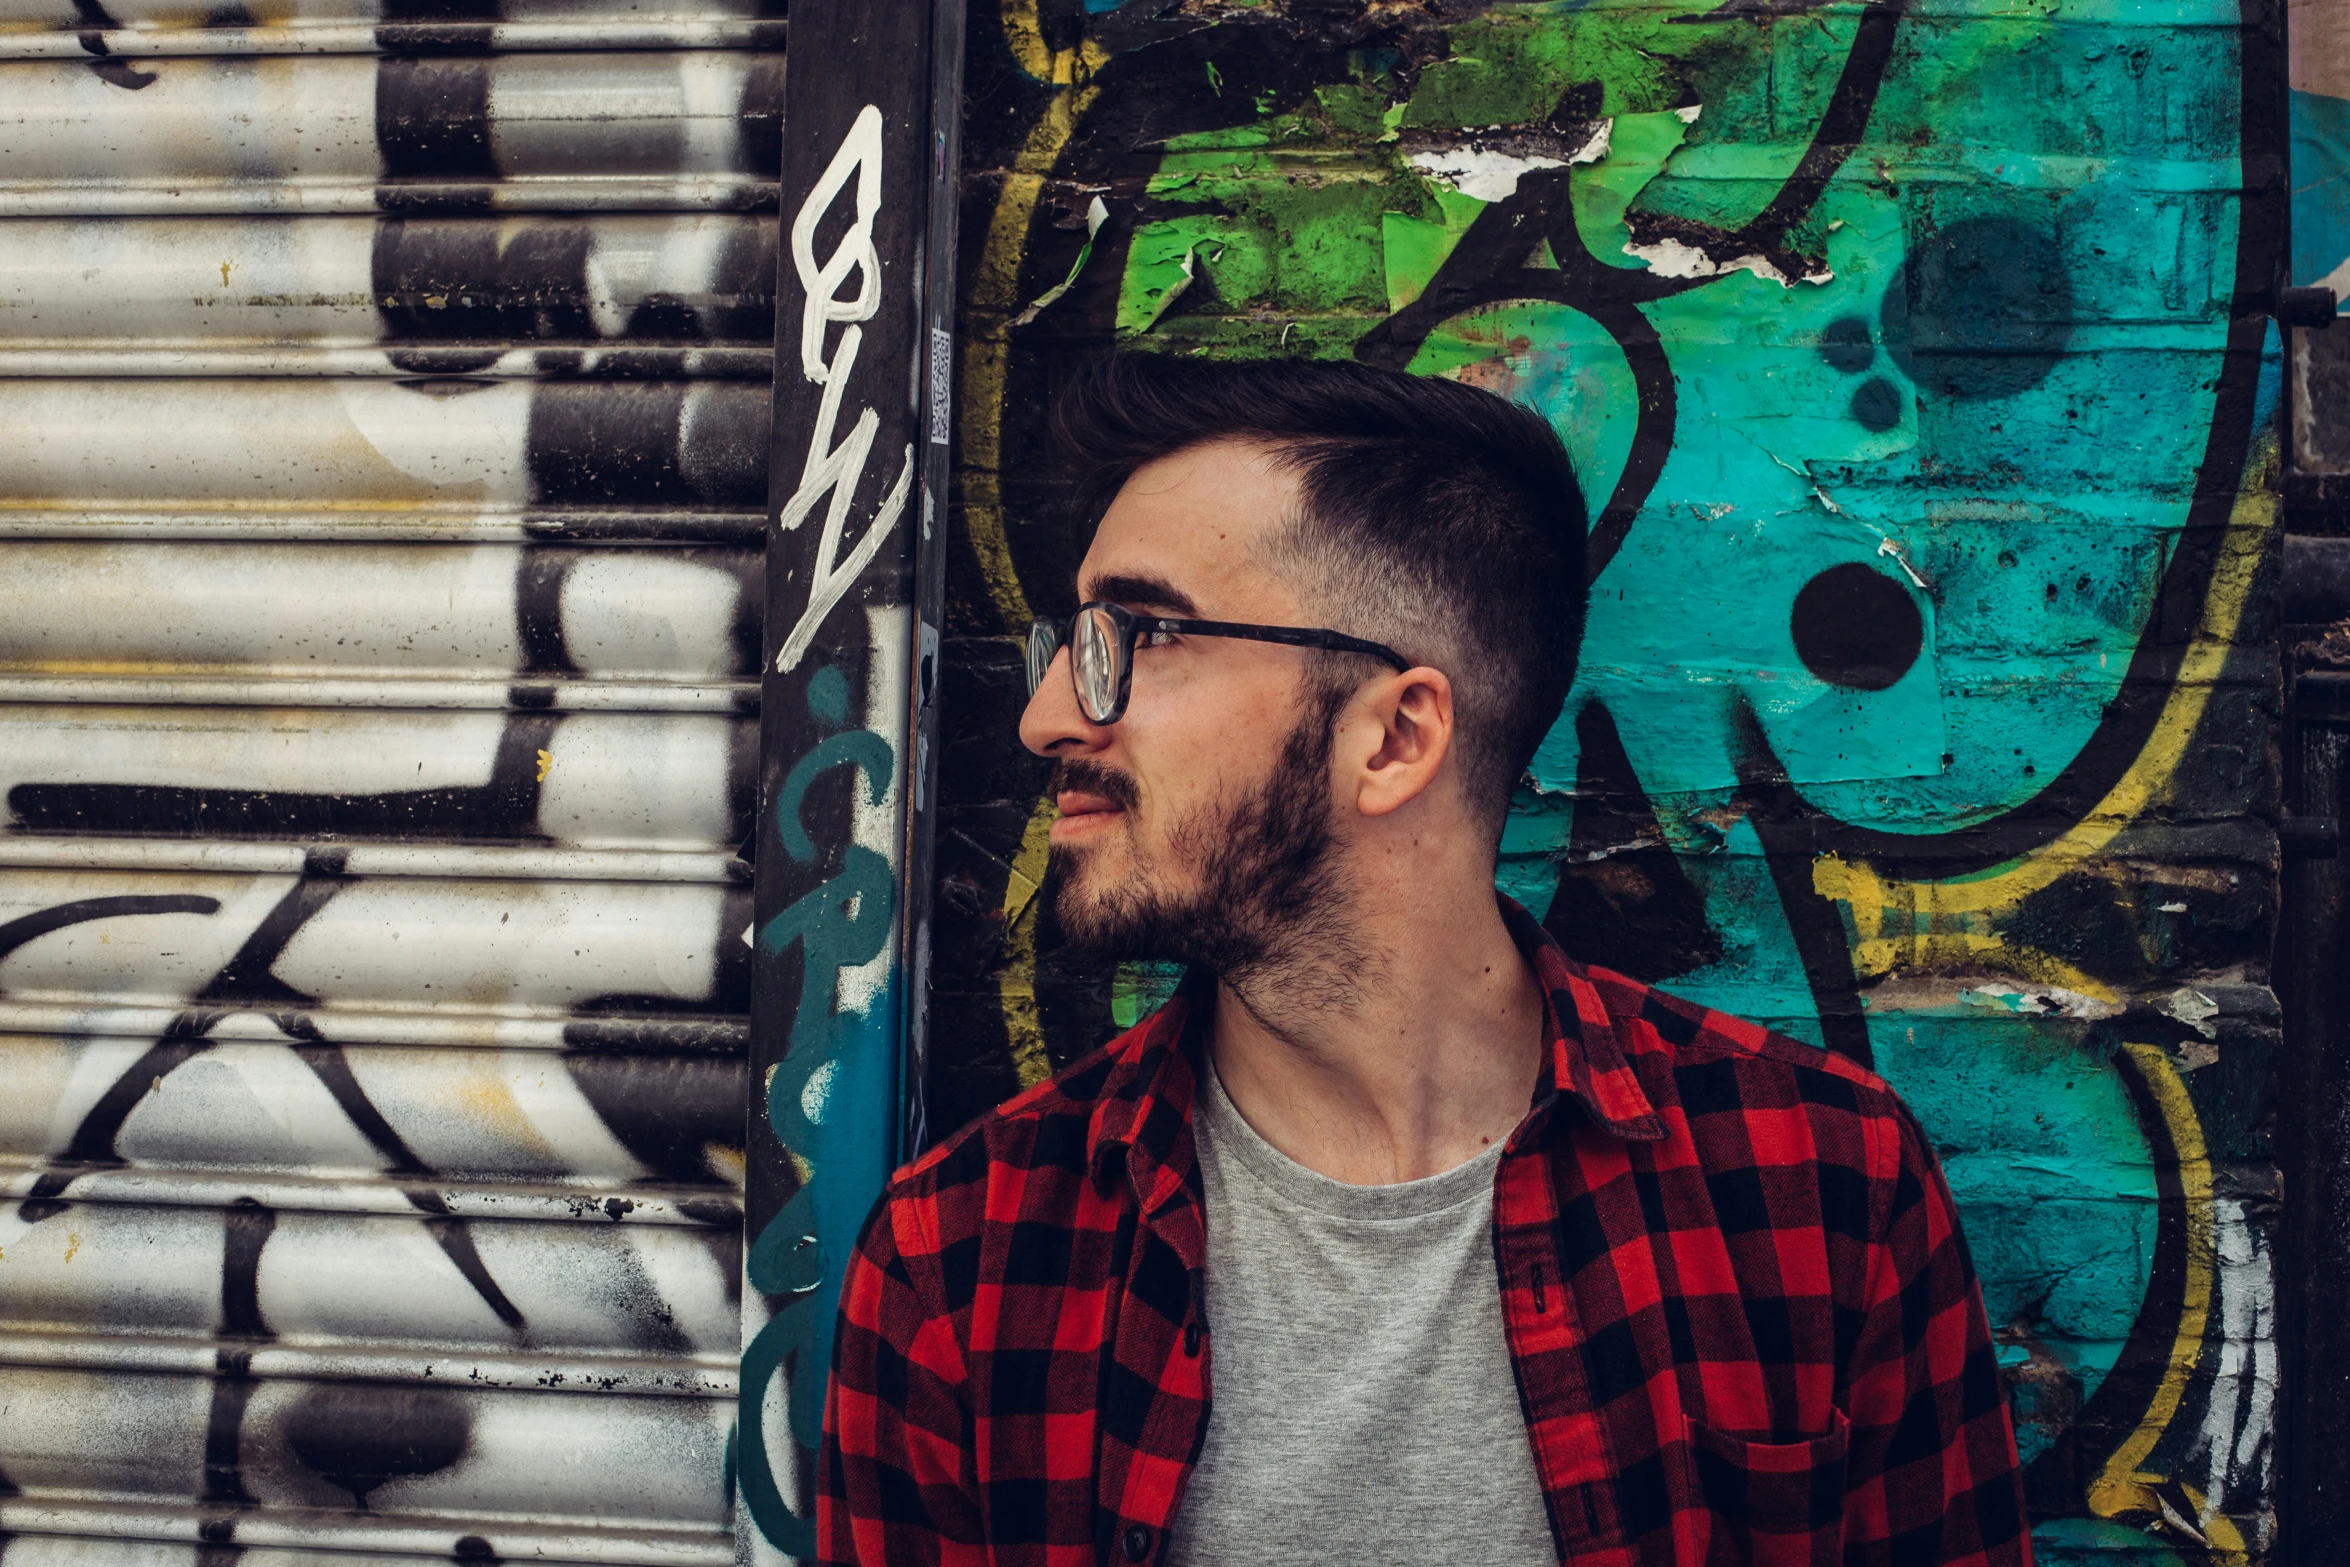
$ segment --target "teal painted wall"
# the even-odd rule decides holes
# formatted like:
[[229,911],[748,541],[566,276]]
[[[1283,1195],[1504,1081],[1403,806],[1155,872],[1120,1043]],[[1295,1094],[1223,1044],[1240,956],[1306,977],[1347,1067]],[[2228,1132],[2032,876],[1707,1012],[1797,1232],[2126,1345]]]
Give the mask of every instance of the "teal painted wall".
[[1044,470],[1036,416],[1066,365],[1112,344],[1177,354],[1351,357],[1475,382],[1544,411],[1576,456],[1595,520],[1593,604],[1580,684],[1528,777],[1506,832],[1501,880],[1578,954],[1874,1063],[1919,1111],[1959,1196],[2007,1371],[2046,1560],[2247,1561],[2266,1552],[2275,1363],[2270,1317],[2273,794],[2274,654],[2262,599],[2274,512],[2279,357],[2256,298],[2275,263],[2285,93],[2275,44],[2224,3],[1518,5],[1359,15],[1259,6],[1013,4],[973,12],[959,446],[933,1120],[950,1127],[1147,1011],[1165,976],[1098,971],[1060,949],[1041,908],[1041,775],[1010,734],[1020,695],[1012,628],[1065,602],[1083,530]]

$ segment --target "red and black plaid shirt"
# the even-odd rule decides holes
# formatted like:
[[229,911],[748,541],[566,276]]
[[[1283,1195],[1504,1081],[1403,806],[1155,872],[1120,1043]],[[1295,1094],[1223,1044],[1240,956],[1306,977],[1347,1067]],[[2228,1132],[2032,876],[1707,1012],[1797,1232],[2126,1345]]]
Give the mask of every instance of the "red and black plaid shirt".
[[[1906,1108],[1880,1079],[1842,1059],[1566,958],[1514,903],[1504,907],[1546,993],[1547,1064],[1530,1113],[1511,1137],[1497,1172],[1493,1238],[1508,1343],[1560,1557],[1586,1564],[2029,1564],[2019,1467],[1978,1289],[1936,1158]],[[817,1550],[825,1563],[1077,1564],[1160,1560],[1209,1420],[1214,1302],[1203,1291],[1203,1201],[1190,1120],[1203,1040],[1194,997],[1182,995],[1116,1041],[1006,1105],[897,1175],[876,1208],[846,1278],[818,1474]]]

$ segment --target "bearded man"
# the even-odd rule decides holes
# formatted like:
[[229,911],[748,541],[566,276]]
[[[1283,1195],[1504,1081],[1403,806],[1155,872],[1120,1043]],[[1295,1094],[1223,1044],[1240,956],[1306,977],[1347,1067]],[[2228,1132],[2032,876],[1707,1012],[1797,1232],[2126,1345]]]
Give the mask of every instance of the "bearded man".
[[1188,977],[1160,1012],[902,1170],[880,1200],[846,1278],[817,1480],[819,1551],[828,1563],[2028,1563],[2020,1469],[1978,1290],[1934,1153],[1890,1088],[1851,1062],[1569,959],[1493,879],[1510,794],[1571,687],[1583,605],[1584,512],[1566,451],[1541,417],[1474,388],[1350,366],[1113,358],[1069,388],[1055,419],[1085,495],[1109,502],[1079,572],[1076,616],[1033,629],[1023,742],[1056,762],[1048,894],[1067,938],[1109,956],[1181,961]]

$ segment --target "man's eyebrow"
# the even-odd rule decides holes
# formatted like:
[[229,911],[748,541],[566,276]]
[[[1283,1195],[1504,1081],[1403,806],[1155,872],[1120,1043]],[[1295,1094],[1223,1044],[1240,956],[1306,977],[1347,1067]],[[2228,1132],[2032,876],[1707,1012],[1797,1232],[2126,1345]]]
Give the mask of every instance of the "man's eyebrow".
[[1196,614],[1196,601],[1166,580],[1152,575],[1117,573],[1094,578],[1082,588],[1082,597],[1087,602],[1111,602],[1124,607],[1161,610],[1184,616]]

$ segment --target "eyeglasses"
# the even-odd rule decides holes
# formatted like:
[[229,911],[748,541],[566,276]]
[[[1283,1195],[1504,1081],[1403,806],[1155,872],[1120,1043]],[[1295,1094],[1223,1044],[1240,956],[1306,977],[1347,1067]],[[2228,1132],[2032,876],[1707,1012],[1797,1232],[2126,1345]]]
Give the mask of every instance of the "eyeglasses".
[[1026,645],[1026,672],[1030,697],[1040,688],[1058,651],[1066,644],[1071,650],[1071,677],[1080,709],[1091,724],[1108,725],[1121,719],[1129,700],[1134,649],[1143,636],[1164,634],[1223,637],[1368,655],[1382,660],[1401,673],[1415,666],[1387,646],[1321,629],[1244,624],[1198,619],[1137,615],[1115,604],[1095,602],[1082,605],[1066,624],[1041,617],[1031,622]]

